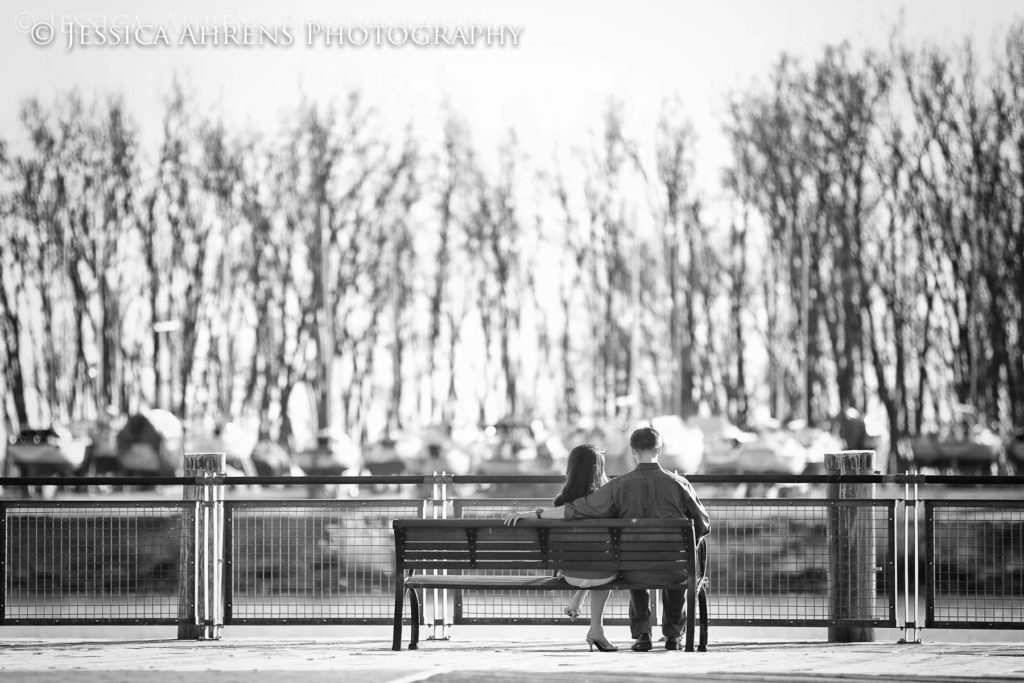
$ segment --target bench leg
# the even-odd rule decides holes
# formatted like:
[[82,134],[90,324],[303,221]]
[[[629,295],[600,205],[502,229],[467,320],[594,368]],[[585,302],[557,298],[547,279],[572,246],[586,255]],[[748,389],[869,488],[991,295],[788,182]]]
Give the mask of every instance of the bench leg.
[[411,638],[409,646],[410,651],[418,649],[420,618],[420,606],[419,597],[415,588],[409,589],[410,597],[411,619]]
[[701,587],[697,595],[700,612],[700,634],[698,646],[698,652],[707,652],[708,632],[708,598],[706,588]]
[[403,578],[400,574],[396,576],[395,603],[395,610],[393,626],[393,639],[392,648],[395,652],[401,650],[402,621],[403,617],[404,597],[405,587]]
[[696,612],[695,597],[696,591],[694,587],[695,582],[691,582],[691,584],[686,591],[686,619],[685,652],[694,652],[694,647],[695,613]]

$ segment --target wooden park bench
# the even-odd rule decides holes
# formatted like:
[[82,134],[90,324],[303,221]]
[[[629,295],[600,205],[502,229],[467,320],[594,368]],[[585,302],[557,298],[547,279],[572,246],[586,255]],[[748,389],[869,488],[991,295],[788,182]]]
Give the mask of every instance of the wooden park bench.
[[[673,570],[686,577],[685,582],[658,585],[629,583],[621,578],[600,587],[614,590],[645,589],[683,589],[696,586],[696,590],[687,590],[685,651],[694,651],[695,601],[701,606],[699,652],[707,649],[707,590],[705,542],[696,545],[692,519],[640,519],[522,520],[510,527],[495,519],[400,520],[393,521],[396,552],[393,650],[401,650],[403,609],[406,592],[410,595],[411,621],[410,649],[418,648],[420,613],[419,589],[506,590],[576,590],[563,579],[553,574],[556,569],[571,574],[577,570],[605,571],[609,574],[632,570]],[[543,576],[495,576],[492,570],[538,570],[547,573]]]

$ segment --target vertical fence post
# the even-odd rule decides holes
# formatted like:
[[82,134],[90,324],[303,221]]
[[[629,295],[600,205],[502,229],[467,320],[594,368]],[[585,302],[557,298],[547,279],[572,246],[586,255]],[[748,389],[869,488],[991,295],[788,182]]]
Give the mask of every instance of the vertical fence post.
[[[426,620],[428,612],[431,616],[429,640],[446,640],[450,637],[447,623],[450,594],[448,589],[436,589],[424,590],[423,611],[422,619]],[[447,518],[448,495],[448,485],[452,480],[452,475],[443,471],[439,474],[435,470],[430,477],[432,485],[431,494],[431,519],[442,519]],[[448,570],[434,570],[435,574],[445,574]],[[428,599],[431,607],[429,611],[425,608]]]
[[222,602],[224,611],[222,617],[222,624],[230,623],[232,617],[233,603],[233,587],[232,576],[234,556],[233,543],[233,507],[222,505],[223,509],[222,517],[223,529],[223,536],[222,551],[224,559],[223,566],[223,577],[222,584],[224,596]]
[[[836,622],[873,620],[876,600],[875,551],[875,508],[866,506],[842,505],[844,499],[875,499],[875,484],[845,484],[829,483],[827,496],[832,502],[829,509],[829,558],[830,618]],[[827,475],[862,475],[874,473],[875,451],[844,451],[823,456]],[[867,626],[840,625],[828,627],[828,642],[869,642],[874,640],[873,627]]]
[[184,455],[184,476],[197,478],[197,484],[183,486],[183,500],[195,504],[186,510],[179,579],[178,639],[199,640],[219,638],[222,625],[221,586],[223,548],[220,542],[222,518],[223,485],[216,479],[225,475],[226,459],[225,453],[192,453]]
[[6,507],[0,501],[0,625],[6,618],[6,596],[7,574],[7,536],[6,532],[7,518]]
[[[453,601],[453,591],[446,589],[442,592],[440,620],[435,616],[434,637],[446,640],[450,639],[450,632],[452,623]],[[448,508],[453,491],[449,491],[448,485],[453,483],[453,475],[442,471],[441,488],[441,518],[448,518]]]

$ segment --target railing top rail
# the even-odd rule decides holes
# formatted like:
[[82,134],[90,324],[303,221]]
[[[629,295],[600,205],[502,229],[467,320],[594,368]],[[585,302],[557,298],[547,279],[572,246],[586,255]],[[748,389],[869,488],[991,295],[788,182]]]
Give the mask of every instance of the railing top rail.
[[[504,484],[514,483],[559,484],[564,482],[563,475],[427,475],[361,476],[266,476],[146,477],[117,476],[113,477],[0,477],[0,486],[98,486],[103,485],[144,486],[205,485],[215,484],[234,485],[275,485],[284,486],[386,484],[421,484],[442,481],[453,483]],[[1018,486],[1024,485],[1024,476],[899,474],[836,475],[719,474],[713,475],[695,474],[686,476],[692,483],[719,484],[911,484]]]
[[922,501],[927,509],[930,508],[997,508],[1020,509],[1024,506],[1024,501],[1020,500],[991,500],[973,499],[969,500],[953,499],[941,499],[937,500],[926,500]]
[[308,508],[312,507],[333,508],[364,508],[368,510],[384,507],[414,508],[419,509],[423,503],[422,498],[341,498],[337,499],[305,498],[288,498],[272,499],[268,498],[248,499],[229,499],[224,501],[224,505],[240,510],[274,508],[286,507],[291,508]]
[[[969,475],[895,474],[836,475],[826,474],[804,474],[798,475],[776,474],[686,474],[686,478],[693,483],[728,484],[751,483],[778,484],[849,484],[944,484],[965,485],[978,484],[1001,485],[1024,485],[1024,476]],[[478,475],[453,475],[452,483],[564,483],[564,477],[560,475],[512,475],[500,476]]]
[[890,498],[854,498],[840,499],[819,497],[815,498],[737,498],[704,497],[700,498],[704,504],[717,507],[859,507],[892,507],[896,501]]
[[360,476],[321,475],[313,476],[226,476],[215,475],[198,477],[115,476],[107,477],[0,477],[0,486],[98,486],[105,485],[128,486],[184,486],[217,484],[234,485],[274,485],[289,486],[369,484],[417,484],[430,483],[435,478],[431,475]]
[[[556,519],[520,519],[514,527],[548,527],[565,528],[569,526],[588,528],[675,528],[692,526],[692,521],[688,518],[603,518],[595,519],[560,520]],[[394,528],[418,528],[442,526],[450,526],[464,528],[499,528],[507,525],[500,519],[480,519],[447,518],[443,519],[398,519],[393,521]]]
[[160,509],[171,510],[185,509],[196,505],[196,501],[169,500],[165,499],[147,500],[49,500],[27,499],[12,499],[8,500],[0,500],[0,505],[9,509],[27,509],[31,510],[47,508],[64,509],[99,510],[122,509],[128,508],[150,510]]

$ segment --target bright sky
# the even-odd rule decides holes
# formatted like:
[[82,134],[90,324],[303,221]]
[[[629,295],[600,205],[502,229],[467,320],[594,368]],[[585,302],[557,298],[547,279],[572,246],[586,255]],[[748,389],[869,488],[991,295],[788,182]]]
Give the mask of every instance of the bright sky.
[[[382,0],[371,2],[196,0],[160,4],[105,0],[6,0],[0,27],[0,137],[16,138],[18,103],[32,94],[47,100],[64,89],[122,92],[151,146],[160,130],[161,102],[176,73],[192,84],[205,110],[222,113],[230,124],[272,129],[303,93],[322,100],[358,86],[397,130],[413,119],[419,128],[436,130],[437,113],[446,98],[470,122],[480,143],[496,142],[508,127],[515,126],[526,149],[538,158],[578,145],[600,122],[600,113],[609,95],[624,99],[630,133],[649,142],[663,98],[680,94],[699,136],[698,179],[714,195],[720,167],[728,158],[720,129],[726,94],[764,76],[783,50],[812,61],[826,44],[848,40],[856,47],[883,47],[902,10],[907,38],[948,43],[972,35],[985,55],[986,45],[1021,10],[1020,2],[987,0],[919,0],[907,2],[831,0],[581,1],[522,0],[500,4],[462,1]],[[172,30],[186,19],[202,18],[205,24],[291,25],[296,41],[291,47],[133,46],[80,47],[67,53],[60,27],[76,16],[80,22],[144,22]],[[518,48],[345,47],[307,46],[302,28],[307,22],[446,26],[476,24],[522,27]],[[23,30],[42,23],[58,28],[53,44],[37,46]]]

